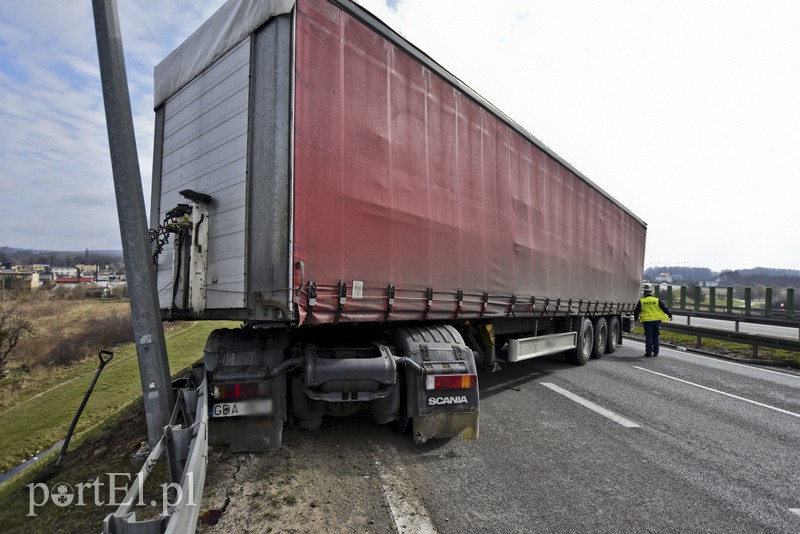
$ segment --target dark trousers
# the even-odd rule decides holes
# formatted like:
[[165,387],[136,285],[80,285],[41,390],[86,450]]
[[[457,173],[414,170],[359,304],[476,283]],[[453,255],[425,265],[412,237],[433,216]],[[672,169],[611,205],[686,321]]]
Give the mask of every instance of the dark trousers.
[[660,326],[661,320],[657,321],[651,321],[643,322],[645,337],[646,354],[659,354],[659,342]]

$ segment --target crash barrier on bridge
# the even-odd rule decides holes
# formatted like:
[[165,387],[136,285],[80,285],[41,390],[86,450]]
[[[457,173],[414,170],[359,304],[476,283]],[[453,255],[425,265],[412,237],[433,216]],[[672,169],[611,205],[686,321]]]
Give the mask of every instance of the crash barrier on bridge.
[[738,333],[740,330],[740,324],[745,323],[775,326],[797,330],[797,339],[800,340],[800,317],[793,319],[789,319],[778,316],[772,316],[768,317],[760,316],[732,315],[724,313],[696,311],[689,311],[677,309],[672,309],[673,315],[683,316],[687,317],[687,326],[691,326],[691,322],[692,318],[696,318],[720,320],[734,323],[734,331]]
[[[743,288],[744,294],[743,305],[734,307],[734,287],[723,288],[694,286],[691,291],[691,297],[687,297],[690,290],[685,286],[680,286],[676,302],[673,286],[669,285],[665,289],[661,289],[656,285],[659,297],[665,299],[668,306],[677,310],[685,310],[704,311],[734,315],[769,317],[781,318],[791,320],[800,320],[795,309],[795,288],[789,288],[785,289],[785,299],[781,299],[781,304],[775,305],[775,288],[764,288],[764,297],[763,308],[753,308],[752,288],[747,287]],[[704,303],[706,294],[708,298],[708,303]],[[687,298],[691,298],[693,302],[689,303]],[[724,297],[720,294],[725,291]]]
[[[207,382],[201,367],[193,369],[189,384],[201,384],[195,389],[189,387],[178,390],[175,408],[160,440],[150,453],[119,508],[104,519],[103,534],[129,534],[194,533],[196,529],[204,485],[207,464],[208,436]],[[136,521],[136,513],[131,511],[132,506],[141,500],[145,481],[165,451],[171,482],[168,486],[172,493],[168,505],[157,519]]]
[[678,324],[671,322],[665,322],[660,325],[662,329],[676,332],[697,337],[697,347],[701,348],[702,338],[708,338],[743,344],[752,345],[754,358],[758,358],[758,347],[765,347],[791,351],[800,352],[800,341],[784,338],[773,337],[755,334],[743,333],[736,331],[728,331],[720,329]]

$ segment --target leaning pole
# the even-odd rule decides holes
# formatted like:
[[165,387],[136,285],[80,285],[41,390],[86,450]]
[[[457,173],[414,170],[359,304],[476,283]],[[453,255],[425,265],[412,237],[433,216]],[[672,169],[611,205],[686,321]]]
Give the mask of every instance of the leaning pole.
[[174,403],[163,328],[161,321],[143,195],[119,22],[115,0],[93,0],[93,10],[116,200],[129,293],[135,343],[137,352],[147,426],[149,447],[154,447],[168,423]]

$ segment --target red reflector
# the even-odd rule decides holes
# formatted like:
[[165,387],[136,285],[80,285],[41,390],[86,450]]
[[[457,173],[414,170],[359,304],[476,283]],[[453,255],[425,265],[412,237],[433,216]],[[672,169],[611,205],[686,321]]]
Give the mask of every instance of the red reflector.
[[216,389],[221,395],[214,398],[221,399],[242,399],[251,398],[259,396],[259,383],[236,383],[234,384],[219,385]]
[[468,389],[475,388],[477,384],[477,377],[473,374],[467,375],[430,375],[426,377],[426,389],[430,390],[453,389]]

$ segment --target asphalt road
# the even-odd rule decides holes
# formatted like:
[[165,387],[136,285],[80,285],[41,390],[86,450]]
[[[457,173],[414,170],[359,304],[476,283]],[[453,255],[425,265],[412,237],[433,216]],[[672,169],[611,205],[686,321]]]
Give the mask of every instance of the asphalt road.
[[477,441],[465,442],[459,438],[416,446],[408,440],[377,438],[377,462],[382,465],[384,493],[409,496],[412,509],[393,513],[400,532],[705,532],[800,532],[800,375],[727,362],[662,348],[659,358],[642,358],[642,344],[627,340],[617,352],[578,368],[549,357],[505,365],[499,372],[481,375],[481,435]]

